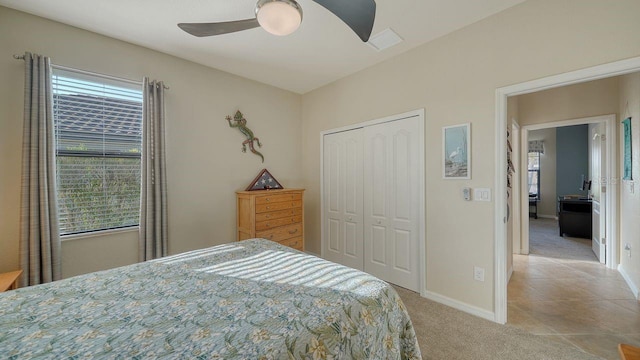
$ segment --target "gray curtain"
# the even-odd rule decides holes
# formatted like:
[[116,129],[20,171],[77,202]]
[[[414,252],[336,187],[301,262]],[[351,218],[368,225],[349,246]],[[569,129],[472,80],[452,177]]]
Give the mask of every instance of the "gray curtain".
[[57,210],[54,132],[50,58],[25,52],[24,62],[25,67],[23,142],[21,205],[20,252],[20,265],[23,271],[20,281],[21,286],[34,285],[59,280],[61,276],[60,254],[61,250]]
[[168,252],[167,201],[166,169],[165,160],[165,112],[164,95],[165,87],[162,81],[150,81],[146,76],[143,80],[143,132],[142,155],[142,179],[139,248],[139,260],[144,261],[166,256]]

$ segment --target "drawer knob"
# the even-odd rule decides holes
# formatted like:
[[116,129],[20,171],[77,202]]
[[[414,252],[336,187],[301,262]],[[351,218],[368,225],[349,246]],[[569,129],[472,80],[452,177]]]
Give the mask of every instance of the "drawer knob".
[[295,229],[293,230],[289,230],[289,234],[295,234],[298,230],[299,229]]
[[266,227],[270,227],[270,224],[268,223],[267,222]]
[[269,202],[270,200],[270,198],[266,198],[265,201]]
[[381,220],[377,220],[377,224],[381,224]]
[[268,207],[267,205],[266,209],[270,209],[269,205]]

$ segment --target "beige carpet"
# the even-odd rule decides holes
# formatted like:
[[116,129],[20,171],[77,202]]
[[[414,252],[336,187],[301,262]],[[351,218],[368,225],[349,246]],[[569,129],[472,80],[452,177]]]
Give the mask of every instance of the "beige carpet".
[[553,219],[530,219],[530,254],[551,258],[591,261],[597,262],[598,261],[591,248],[591,240],[587,239],[570,237],[560,237],[559,232],[558,221]]
[[589,354],[582,352],[571,346],[540,336],[533,335],[508,325],[500,325],[431,301],[421,297],[416,293],[402,288],[396,287],[408,310],[417,334],[422,353],[423,359],[470,360],[530,360],[583,360],[600,359]]

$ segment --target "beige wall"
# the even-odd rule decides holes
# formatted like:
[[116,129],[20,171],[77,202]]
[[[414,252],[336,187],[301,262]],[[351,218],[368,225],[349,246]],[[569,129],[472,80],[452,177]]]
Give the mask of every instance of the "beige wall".
[[522,126],[538,124],[603,115],[614,114],[618,113],[618,77],[614,77],[605,79],[556,88],[524,95],[518,96],[519,109],[518,116]]
[[[0,7],[0,132],[0,272],[18,268],[19,213],[24,62],[12,59],[12,55],[29,51],[50,56],[55,64],[131,79],[140,79],[145,76],[166,81],[170,88],[167,94],[167,156],[170,253],[175,253],[235,240],[235,191],[242,189],[265,167],[286,187],[301,187],[301,96],[147,49],[9,9]],[[123,232],[100,237],[63,241],[63,276],[67,276],[137,262],[137,236],[135,232]],[[240,108],[248,120],[248,125],[263,142],[264,165],[256,155],[241,152],[242,136],[238,130],[229,128],[224,117]]]
[[[620,256],[620,265],[622,272],[626,274],[637,290],[640,285],[640,235],[640,188],[640,155],[640,103],[640,72],[620,77],[620,116],[622,120],[630,116],[632,117],[632,175],[633,181],[622,180],[620,188],[620,243],[621,247]],[[620,158],[619,169],[623,175],[623,152],[624,140],[622,126],[619,137]],[[631,251],[624,251],[625,244],[631,245]]]
[[[303,158],[304,182],[308,189],[306,200],[306,224],[308,248],[318,253],[320,249],[320,154],[319,133],[324,130],[421,108],[426,108],[426,238],[427,290],[492,313],[494,304],[494,203],[464,202],[459,194],[462,187],[494,187],[495,166],[505,165],[495,163],[495,88],[640,55],[640,23],[636,19],[640,9],[640,2],[633,0],[606,1],[596,0],[539,0],[525,2],[496,15],[305,95],[303,99]],[[472,122],[472,160],[473,172],[471,180],[442,180],[440,167],[442,126]],[[485,282],[473,281],[473,265],[486,269]]]
[[544,140],[544,154],[540,154],[540,201],[538,204],[538,215],[541,217],[548,217],[555,218],[557,213],[556,177],[556,128],[551,128],[529,131],[529,141],[540,140]]

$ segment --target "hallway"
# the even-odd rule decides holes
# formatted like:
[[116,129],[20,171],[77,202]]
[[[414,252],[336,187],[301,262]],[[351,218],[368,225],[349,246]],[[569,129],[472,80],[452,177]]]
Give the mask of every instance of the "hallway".
[[606,359],[619,359],[616,347],[621,342],[640,346],[640,303],[634,297],[622,277],[617,271],[608,269],[598,262],[591,250],[591,240],[565,237],[558,237],[557,221],[550,219],[530,219],[530,255],[514,255],[513,274],[508,285],[508,324],[525,330],[553,341],[561,342]]

